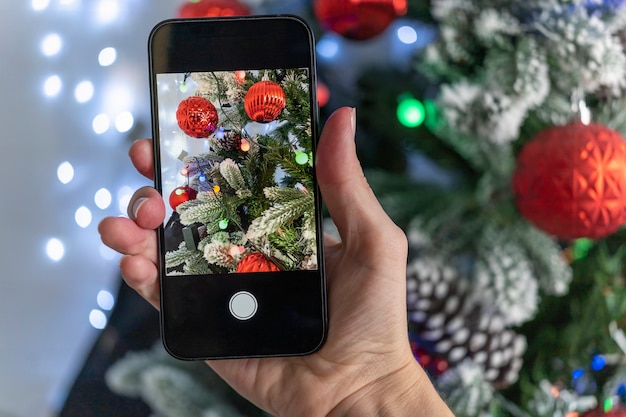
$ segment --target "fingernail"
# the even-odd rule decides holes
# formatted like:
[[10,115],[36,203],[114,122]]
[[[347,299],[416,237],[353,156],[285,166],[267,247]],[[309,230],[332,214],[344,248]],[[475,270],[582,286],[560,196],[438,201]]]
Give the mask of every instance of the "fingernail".
[[356,132],[356,108],[352,108],[352,114],[351,121],[353,132]]
[[131,216],[130,216],[134,221],[137,217],[137,215],[140,208],[143,203],[149,199],[145,197],[142,197],[133,202],[131,209]]

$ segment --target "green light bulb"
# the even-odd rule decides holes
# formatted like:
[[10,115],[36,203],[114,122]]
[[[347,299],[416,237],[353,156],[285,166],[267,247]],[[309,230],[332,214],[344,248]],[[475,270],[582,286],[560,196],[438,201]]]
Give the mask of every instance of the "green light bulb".
[[397,117],[400,123],[406,127],[413,128],[420,126],[424,122],[426,114],[424,105],[421,101],[409,96],[401,98],[397,110]]
[[309,161],[309,157],[306,152],[302,152],[298,151],[300,152],[296,152],[296,156],[295,159],[296,163],[300,165],[304,165],[308,163]]

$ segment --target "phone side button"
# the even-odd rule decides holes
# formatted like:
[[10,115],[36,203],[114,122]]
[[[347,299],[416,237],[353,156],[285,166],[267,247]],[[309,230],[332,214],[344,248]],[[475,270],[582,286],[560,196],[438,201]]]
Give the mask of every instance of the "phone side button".
[[230,312],[235,318],[243,321],[251,319],[256,313],[258,308],[258,304],[257,300],[254,295],[246,291],[241,291],[234,294],[230,299],[229,304],[229,308]]

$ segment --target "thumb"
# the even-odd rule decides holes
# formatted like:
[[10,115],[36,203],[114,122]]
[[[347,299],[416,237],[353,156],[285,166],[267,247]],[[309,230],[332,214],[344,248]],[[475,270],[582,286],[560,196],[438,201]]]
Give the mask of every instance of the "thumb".
[[344,242],[350,242],[355,237],[363,238],[369,235],[378,235],[393,224],[382,208],[367,182],[356,154],[355,134],[356,126],[356,109],[344,107],[334,112],[327,121],[323,129],[317,149],[316,173],[321,193],[325,203],[333,219]]

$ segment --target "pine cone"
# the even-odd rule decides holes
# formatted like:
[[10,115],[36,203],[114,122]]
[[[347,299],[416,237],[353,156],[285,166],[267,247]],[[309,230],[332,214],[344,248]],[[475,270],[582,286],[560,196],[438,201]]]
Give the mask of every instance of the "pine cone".
[[222,148],[226,151],[235,151],[240,149],[241,144],[242,140],[241,136],[231,131],[225,133],[223,138],[219,139],[219,143]]
[[503,388],[515,382],[522,364],[522,356],[526,347],[526,339],[505,326],[505,321],[500,313],[489,308],[469,291],[469,281],[454,268],[434,259],[417,259],[407,266],[407,299],[410,327],[423,344],[423,348],[446,358],[452,368],[468,358],[482,367],[485,373],[485,379],[498,388]]

